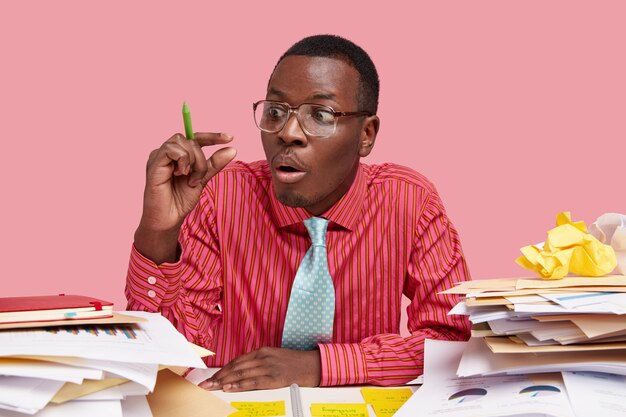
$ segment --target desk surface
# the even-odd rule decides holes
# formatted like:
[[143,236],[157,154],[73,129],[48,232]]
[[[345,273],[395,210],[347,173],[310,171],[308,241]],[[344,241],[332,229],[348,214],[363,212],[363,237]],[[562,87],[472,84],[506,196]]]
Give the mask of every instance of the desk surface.
[[[300,392],[303,412],[303,417],[311,417],[310,408],[312,403],[365,403],[361,391],[362,386],[351,386],[349,387],[300,388]],[[236,393],[226,393],[222,391],[210,391],[225,402],[240,401],[285,401],[286,411],[286,417],[293,417],[289,387],[272,390],[261,390]],[[203,370],[197,369],[188,375],[187,379],[196,384],[205,379],[217,371],[217,368],[212,368],[208,370]],[[391,389],[400,388],[410,388],[414,393],[420,386],[412,385],[401,387],[394,387]],[[372,408],[368,404],[368,410],[370,417],[376,417]]]
[[[300,388],[302,408],[304,417],[311,417],[310,409],[312,403],[365,403],[360,390],[363,387],[329,387],[327,388]],[[286,417],[293,417],[289,388],[281,388],[283,389],[253,391],[241,393],[226,393],[222,391],[213,391],[214,394],[226,402],[229,403],[233,401],[285,401],[286,413]],[[371,405],[367,405],[368,412],[370,417],[376,417]],[[413,391],[417,390],[419,386],[407,386]],[[408,387],[394,387],[390,389],[406,388]]]

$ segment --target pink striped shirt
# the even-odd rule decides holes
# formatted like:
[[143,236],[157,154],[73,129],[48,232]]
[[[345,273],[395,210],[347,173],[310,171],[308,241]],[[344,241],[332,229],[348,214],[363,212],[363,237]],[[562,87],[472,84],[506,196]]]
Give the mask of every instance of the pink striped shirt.
[[[469,278],[458,235],[448,218],[436,190],[427,179],[411,169],[392,164],[378,165],[361,165],[355,181],[347,193],[322,216],[330,220],[327,236],[328,262],[336,293],[336,307],[332,343],[319,345],[322,369],[321,385],[373,384],[388,385],[404,383],[422,373],[423,343],[425,338],[463,340],[469,338],[469,326],[464,316],[446,316],[457,298],[436,293]],[[270,171],[265,161],[251,163],[233,162],[208,183],[195,209],[185,219],[179,240],[183,252],[178,263],[157,265],[132,249],[127,279],[126,293],[129,309],[162,312],[190,341],[216,352],[207,361],[208,366],[221,366],[244,353],[266,346],[279,347],[292,284],[299,264],[312,242],[302,221],[311,216],[306,210],[282,205],[273,195]],[[399,335],[402,293],[409,297],[408,326],[411,335],[405,338]]]

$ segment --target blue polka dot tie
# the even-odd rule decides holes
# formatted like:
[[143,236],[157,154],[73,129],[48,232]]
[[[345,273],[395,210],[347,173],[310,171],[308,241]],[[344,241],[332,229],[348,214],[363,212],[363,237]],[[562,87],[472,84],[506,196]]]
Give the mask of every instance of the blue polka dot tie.
[[329,272],[328,265],[326,243],[326,232],[329,220],[321,218],[313,217],[304,221],[312,241],[312,245],[305,255],[297,271],[291,292],[283,332],[282,347],[301,350],[312,350],[320,343],[329,343],[332,338],[332,332],[335,308],[335,295],[333,282]]

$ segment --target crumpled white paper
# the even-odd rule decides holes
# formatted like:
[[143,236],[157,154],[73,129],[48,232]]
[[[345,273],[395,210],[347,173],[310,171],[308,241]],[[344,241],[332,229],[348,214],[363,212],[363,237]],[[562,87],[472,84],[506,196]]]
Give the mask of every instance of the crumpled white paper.
[[602,215],[592,224],[588,228],[588,233],[592,235],[601,242],[610,246],[614,249],[617,260],[617,265],[613,273],[626,275],[626,215],[615,213],[607,213]]

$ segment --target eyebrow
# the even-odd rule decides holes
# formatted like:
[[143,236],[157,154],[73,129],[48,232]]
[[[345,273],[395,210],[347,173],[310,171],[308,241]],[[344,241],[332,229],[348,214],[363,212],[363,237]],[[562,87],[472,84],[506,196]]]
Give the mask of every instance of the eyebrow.
[[[335,95],[331,93],[326,93],[318,92],[307,98],[308,99],[320,99],[331,100],[336,102],[336,95]],[[284,99],[287,95],[283,92],[274,88],[270,88],[268,91],[268,95],[274,95]]]
[[336,102],[336,97],[334,94],[330,93],[317,93],[310,97],[313,99],[322,99],[331,100]]

